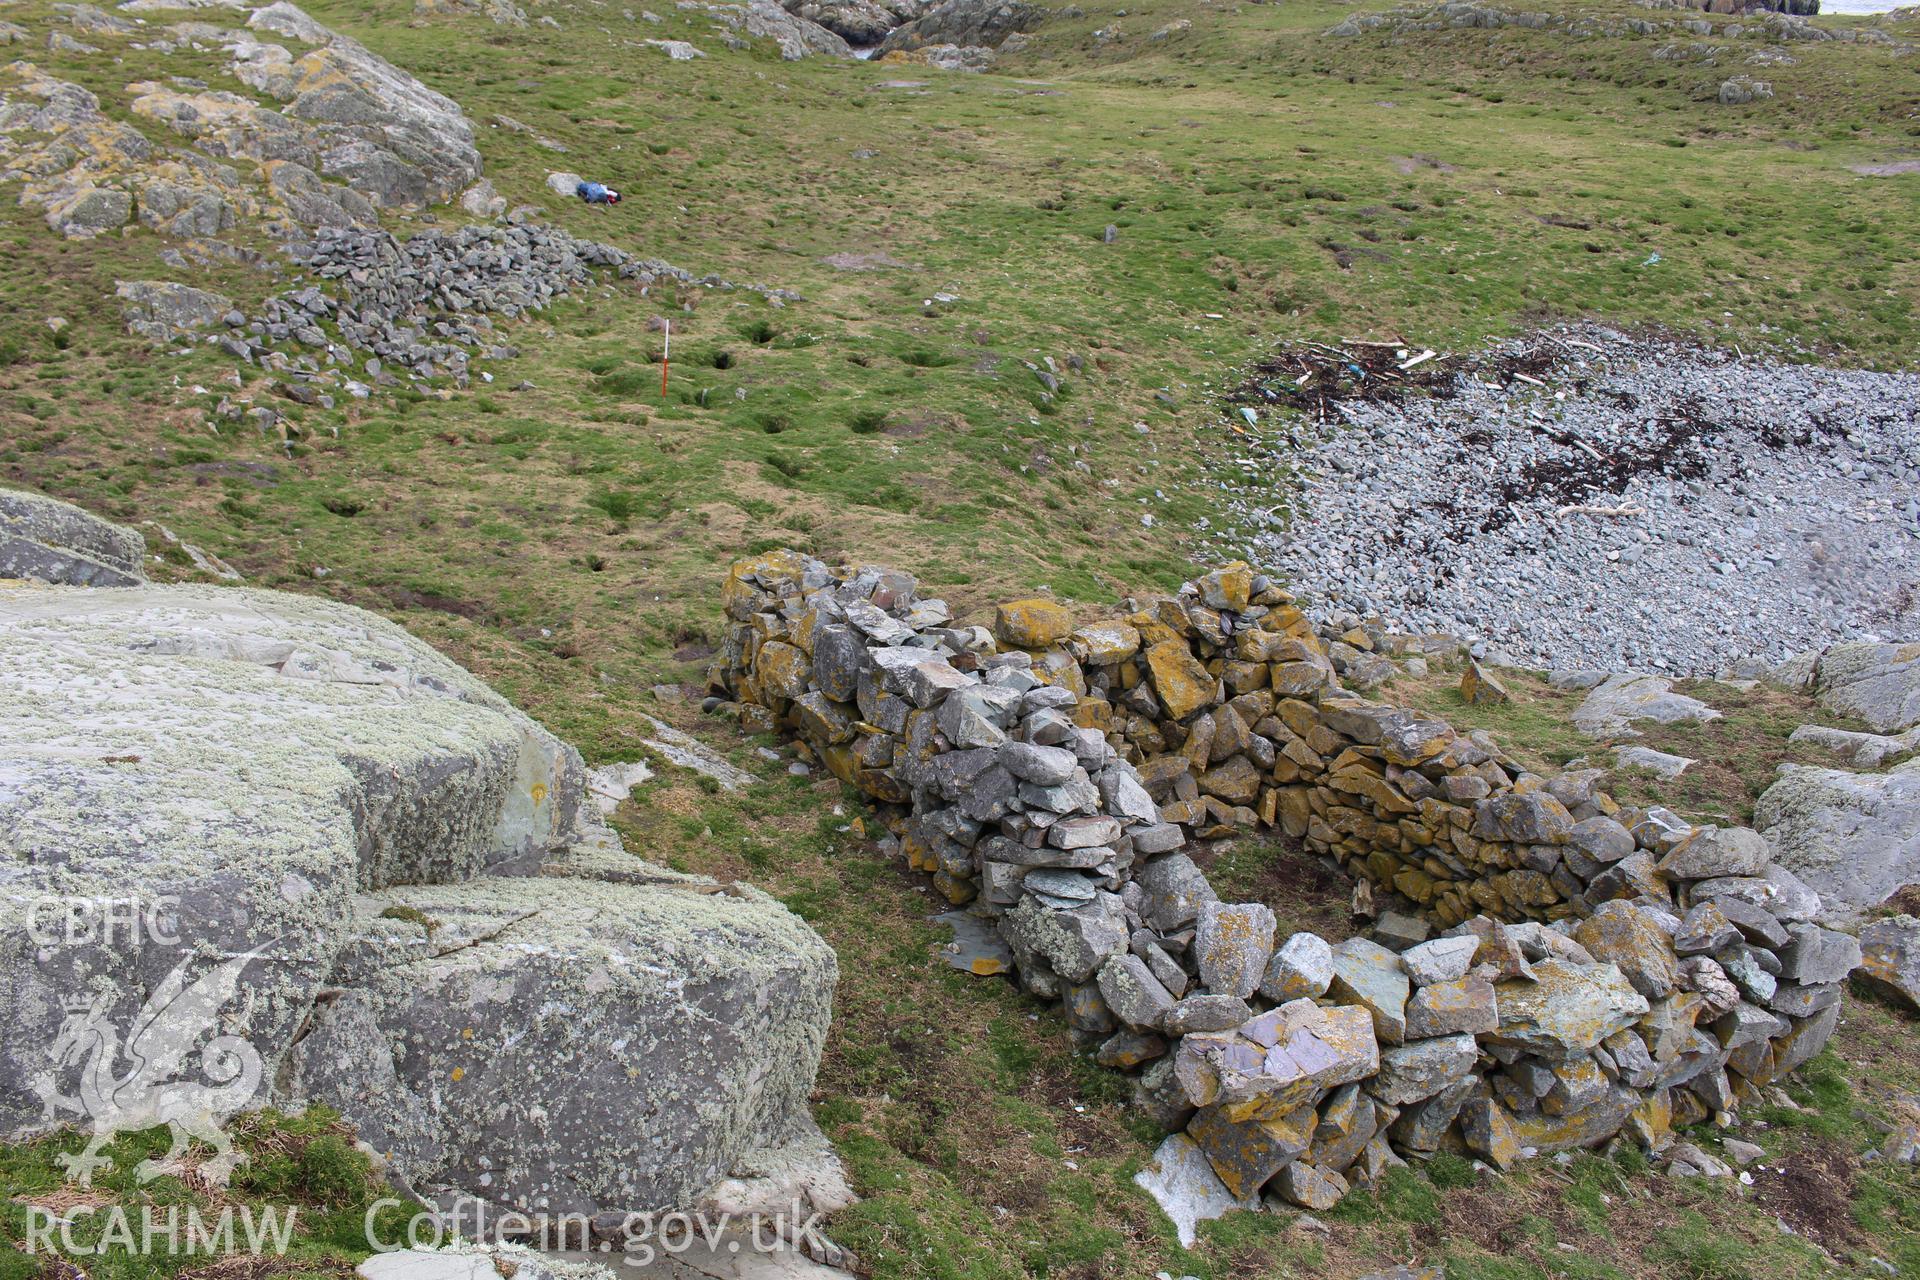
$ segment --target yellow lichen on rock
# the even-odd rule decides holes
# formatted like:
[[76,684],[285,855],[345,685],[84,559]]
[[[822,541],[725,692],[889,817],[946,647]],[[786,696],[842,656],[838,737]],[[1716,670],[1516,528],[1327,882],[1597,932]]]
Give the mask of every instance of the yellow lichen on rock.
[[798,699],[806,693],[811,673],[811,663],[800,649],[792,645],[776,641],[762,645],[755,667],[755,674],[760,690],[775,697],[791,700]]
[[1141,648],[1142,638],[1138,629],[1124,622],[1110,621],[1084,627],[1072,633],[1071,646],[1079,660],[1095,666],[1110,666],[1131,657]]
[[1486,705],[1510,702],[1510,694],[1501,682],[1476,661],[1470,661],[1462,677],[1459,688],[1462,699],[1470,705]]
[[1045,649],[1067,638],[1073,629],[1072,613],[1056,602],[1043,598],[1030,598],[999,605],[996,610],[994,632],[1002,643],[1025,649]]
[[1147,651],[1146,657],[1154,691],[1169,716],[1181,721],[1215,701],[1216,683],[1193,655],[1185,643],[1177,640],[1168,640],[1155,645]]

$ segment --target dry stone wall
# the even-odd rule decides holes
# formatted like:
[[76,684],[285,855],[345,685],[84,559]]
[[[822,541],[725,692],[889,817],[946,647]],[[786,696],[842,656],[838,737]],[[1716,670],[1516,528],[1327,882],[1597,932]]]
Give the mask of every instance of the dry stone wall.
[[[876,802],[906,859],[996,934],[1022,987],[1052,1002],[1104,1065],[1134,1074],[1136,1102],[1169,1131],[1181,1131],[1236,1200],[1265,1193],[1318,1210],[1409,1157],[1462,1149],[1503,1168],[1527,1154],[1602,1144],[1620,1135],[1657,1150],[1674,1128],[1726,1113],[1820,1050],[1836,1026],[1845,977],[1861,960],[1856,940],[1812,925],[1815,897],[1775,865],[1754,831],[1691,826],[1667,811],[1623,809],[1597,788],[1598,772],[1533,776],[1481,735],[1349,693],[1340,680],[1377,681],[1383,653],[1443,655],[1455,642],[1359,630],[1324,638],[1275,582],[1237,563],[1115,617],[1081,623],[1051,599],[1001,605],[991,626],[957,626],[944,601],[920,598],[913,576],[884,568],[838,568],[783,550],[734,564],[723,591],[729,628],[708,682],[750,728],[796,735],[835,775]],[[1186,850],[1189,840],[1276,827],[1420,910],[1385,914],[1373,938],[1281,937],[1266,905],[1222,903]]]

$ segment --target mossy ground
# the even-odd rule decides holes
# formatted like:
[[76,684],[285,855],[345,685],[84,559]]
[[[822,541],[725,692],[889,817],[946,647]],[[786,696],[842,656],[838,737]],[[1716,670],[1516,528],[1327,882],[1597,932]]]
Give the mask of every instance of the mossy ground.
[[[1666,324],[1716,340],[1910,368],[1915,348],[1915,179],[1865,179],[1849,166],[1912,154],[1920,131],[1909,62],[1882,47],[1795,44],[1771,102],[1726,109],[1710,99],[1748,44],[1711,66],[1655,60],[1661,38],[1577,41],[1556,33],[1459,31],[1406,41],[1321,38],[1352,7],[1329,0],[1250,6],[1097,0],[1039,32],[1035,51],[983,77],[728,50],[699,16],[629,21],[617,6],[534,4],[564,29],[414,18],[406,0],[315,0],[310,9],[463,103],[500,191],[575,231],[694,269],[801,290],[804,303],[608,285],[513,329],[521,358],[485,366],[493,384],[384,395],[331,412],[274,402],[302,428],[292,447],[207,416],[230,362],[148,349],[124,335],[111,295],[114,278],[178,278],[252,300],[291,274],[162,267],[147,234],[62,243],[0,186],[0,475],[130,521],[160,520],[262,584],[325,594],[396,617],[602,761],[640,756],[651,712],[701,734],[763,780],[735,795],[669,768],[618,815],[640,855],[771,888],[837,946],[845,975],[816,1108],[867,1198],[833,1226],[883,1276],[1357,1276],[1410,1258],[1445,1259],[1455,1279],[1666,1275],[1726,1279],[1832,1274],[1774,1215],[1840,1255],[1919,1267],[1912,1176],[1857,1162],[1895,1091],[1920,1087],[1900,1015],[1861,1000],[1827,1058],[1764,1135],[1786,1167],[1844,1195],[1817,1230],[1793,1216],[1809,1196],[1683,1184],[1588,1157],[1486,1184],[1446,1161],[1347,1202],[1316,1232],[1276,1215],[1227,1219],[1186,1252],[1128,1178],[1152,1152],[1117,1079],[1074,1054],[1056,1014],[937,960],[929,889],[858,837],[853,797],[767,764],[734,732],[648,690],[697,681],[719,630],[718,583],[730,559],[777,544],[911,568],[963,610],[1042,588],[1096,603],[1187,577],[1195,522],[1213,514],[1209,474],[1233,455],[1207,394],[1277,338],[1388,334],[1454,347],[1567,315]],[[1222,889],[1264,897],[1302,927],[1342,927],[1317,869],[1249,840],[1215,862]],[[127,82],[159,73],[237,88],[212,58],[147,67],[137,51],[74,58],[34,48],[35,62],[99,91],[112,114]],[[548,169],[589,171],[626,193],[617,210],[589,209],[543,190]],[[1545,760],[1566,749],[1555,717],[1521,706],[1493,726]],[[0,1150],[11,1195],[46,1189],[51,1145]],[[1681,808],[1733,807],[1761,766],[1734,765],[1726,786]],[[630,40],[689,37],[710,56],[679,64]],[[657,314],[675,324],[672,390],[659,396]],[[511,115],[571,149],[563,156],[488,122]],[[48,3],[9,6],[43,47]],[[191,574],[150,528],[164,578]],[[1553,0],[1553,8],[1646,15],[1612,3]],[[32,1275],[36,1262],[0,1253],[0,1276]],[[1182,17],[1193,29],[1155,42],[1150,33]]]

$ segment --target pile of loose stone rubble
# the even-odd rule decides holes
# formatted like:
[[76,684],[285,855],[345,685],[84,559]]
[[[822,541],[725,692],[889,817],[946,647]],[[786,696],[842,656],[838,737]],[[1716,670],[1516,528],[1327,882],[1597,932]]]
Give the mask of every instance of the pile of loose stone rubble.
[[499,226],[469,225],[453,231],[425,230],[402,240],[375,229],[322,227],[311,241],[291,247],[292,256],[321,281],[333,281],[340,298],[315,283],[268,299],[261,314],[250,319],[237,310],[226,313],[229,332],[215,339],[228,351],[247,360],[265,356],[273,344],[290,341],[332,353],[336,344],[369,355],[364,367],[378,381],[383,374],[426,378],[448,375],[464,386],[470,359],[503,359],[516,354],[494,327],[492,316],[510,319],[546,308],[551,302],[591,286],[603,270],[645,286],[664,283],[722,289],[742,288],[778,302],[795,299],[796,293],[757,285],[738,286],[716,275],[699,276],[661,261],[635,258],[619,248],[578,238],[556,227],[514,218]]
[[[789,551],[736,563],[724,588],[729,634],[709,676],[716,706],[732,703],[749,727],[795,733],[832,772],[876,801],[905,855],[973,918],[977,946],[1002,949],[1023,988],[1063,1004],[1067,1022],[1107,1066],[1136,1073],[1136,1100],[1241,1203],[1263,1193],[1321,1209],[1408,1157],[1459,1148],[1504,1168],[1522,1155],[1602,1144],[1619,1134],[1658,1150],[1674,1128],[1726,1113],[1819,1050],[1837,1025],[1844,978],[1861,960],[1856,940],[1808,923],[1818,900],[1771,862],[1765,841],[1749,829],[1692,828],[1667,812],[1622,809],[1582,774],[1545,778],[1522,771],[1488,740],[1342,690],[1326,644],[1284,591],[1243,565],[1231,565],[1119,617],[1082,626],[1053,601],[1002,605],[992,627],[955,625],[943,601],[918,598],[912,576],[879,568],[837,569]],[[1395,911],[1367,938],[1280,937],[1267,905],[1221,903],[1185,848],[1189,840],[1279,823],[1377,885],[1409,895],[1448,931]],[[1339,644],[1403,650],[1424,640],[1355,634]]]
[[1713,674],[1746,657],[1777,661],[1843,637],[1920,638],[1920,604],[1910,590],[1920,546],[1920,378],[1782,363],[1586,326],[1502,343],[1466,362],[1441,395],[1340,403],[1332,430],[1250,406],[1261,439],[1244,450],[1230,510],[1244,535],[1224,540],[1272,565],[1330,609],[1388,618],[1403,630],[1457,633],[1525,663]]
[[[251,318],[222,295],[163,280],[120,281],[131,329],[160,342],[206,337],[235,355],[290,375],[280,390],[294,401],[330,404],[334,390],[365,396],[370,387],[335,370],[361,364],[370,383],[445,376],[464,386],[470,361],[513,354],[492,319],[517,317],[591,285],[603,270],[637,282],[750,289],[778,303],[797,295],[692,273],[530,221],[528,206],[486,225],[424,230],[401,241],[379,229],[381,209],[418,209],[455,200],[476,217],[498,216],[507,204],[483,178],[474,126],[457,104],[283,0],[256,9],[244,4],[245,29],[118,18],[85,5],[58,6],[60,19],[156,54],[223,52],[240,82],[285,110],[184,77],[130,83],[125,101],[104,102],[90,90],[19,62],[0,70],[0,177],[21,179],[21,203],[46,208],[49,226],[71,237],[91,237],[137,221],[197,252],[239,260],[248,252],[211,236],[260,221],[318,281],[273,297]],[[266,427],[278,418],[271,408],[250,411]],[[272,354],[284,342],[314,353]]]

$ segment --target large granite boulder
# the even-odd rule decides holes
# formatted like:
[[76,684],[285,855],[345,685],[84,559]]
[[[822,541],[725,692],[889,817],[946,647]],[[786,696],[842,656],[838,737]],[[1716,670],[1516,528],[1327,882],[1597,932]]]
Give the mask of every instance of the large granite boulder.
[[1820,895],[1823,921],[1845,924],[1907,885],[1920,881],[1920,760],[1912,760],[1883,773],[1857,773],[1836,769],[1783,765],[1780,778],[1756,801],[1754,824],[1772,844],[1776,860]]
[[[803,924],[764,894],[664,871],[624,852],[585,798],[580,756],[464,671],[394,625],[345,605],[270,592],[204,587],[73,588],[0,585],[0,1004],[10,1011],[10,1033],[0,1044],[0,1136],[23,1136],[68,1122],[161,1123],[166,1096],[197,1096],[219,1115],[255,1102],[327,1101],[391,1155],[396,1175],[426,1196],[470,1195],[522,1211],[683,1208],[740,1162],[802,1130],[836,980],[833,952]],[[82,1069],[159,1027],[173,1047],[103,1100]]]
[[100,519],[76,506],[35,493],[0,489],[0,579],[30,579],[51,584],[79,586],[133,586],[144,582],[145,543],[140,533]]
[[328,985],[341,993],[321,1005],[287,1057],[286,1091],[333,1104],[417,1187],[467,1190],[503,1206],[534,1206],[550,1214],[685,1207],[733,1169],[743,1154],[782,1139],[802,1125],[833,998],[833,956],[805,924],[764,893],[651,868],[609,843],[576,847],[536,877],[484,877],[465,883],[398,887],[356,896]]

